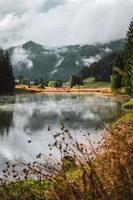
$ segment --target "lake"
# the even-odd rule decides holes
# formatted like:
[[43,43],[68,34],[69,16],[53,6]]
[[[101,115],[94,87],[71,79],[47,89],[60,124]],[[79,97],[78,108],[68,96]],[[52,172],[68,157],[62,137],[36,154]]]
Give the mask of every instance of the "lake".
[[104,127],[110,122],[116,119],[117,114],[122,111],[121,106],[124,100],[110,97],[105,97],[89,94],[69,94],[23,94],[17,95],[13,97],[0,97],[0,171],[5,167],[5,162],[8,160],[24,160],[28,162],[29,160],[33,160],[37,154],[41,152],[47,155],[49,154],[48,146],[53,140],[52,133],[58,133],[60,130],[60,123],[64,122],[66,129],[68,129],[73,136],[78,140],[82,138],[82,135],[89,132],[93,141],[97,141],[99,139]]

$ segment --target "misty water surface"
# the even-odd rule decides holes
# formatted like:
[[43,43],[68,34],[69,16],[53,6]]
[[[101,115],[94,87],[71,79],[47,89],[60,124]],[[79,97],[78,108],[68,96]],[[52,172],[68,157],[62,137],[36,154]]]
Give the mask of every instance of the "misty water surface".
[[[106,124],[114,120],[119,112],[121,112],[121,108],[122,100],[112,98],[97,96],[86,94],[77,95],[75,94],[51,94],[47,95],[35,94],[30,94],[26,95],[17,95],[14,97],[1,97],[0,100],[0,169],[4,168],[6,160],[24,160],[28,161],[34,159],[36,155],[41,152],[47,155],[49,154],[48,148],[48,144],[52,142],[53,138],[51,132],[54,133],[60,131],[60,123],[64,122],[65,126],[77,140],[82,138],[82,134],[90,132],[93,140],[97,140],[100,136],[102,128],[106,126]],[[48,130],[49,125],[51,130],[49,132]],[[31,143],[27,142],[31,139]]]

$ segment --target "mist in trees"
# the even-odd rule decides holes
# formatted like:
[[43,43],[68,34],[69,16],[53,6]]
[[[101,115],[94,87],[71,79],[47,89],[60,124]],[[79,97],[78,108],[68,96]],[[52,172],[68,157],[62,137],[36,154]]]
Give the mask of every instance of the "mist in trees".
[[82,67],[84,68],[80,71],[79,75],[84,79],[91,77],[94,77],[96,81],[110,82],[110,77],[112,73],[113,69],[114,66],[118,55],[118,52],[114,52],[104,57],[99,61],[92,64],[91,65],[90,67]]

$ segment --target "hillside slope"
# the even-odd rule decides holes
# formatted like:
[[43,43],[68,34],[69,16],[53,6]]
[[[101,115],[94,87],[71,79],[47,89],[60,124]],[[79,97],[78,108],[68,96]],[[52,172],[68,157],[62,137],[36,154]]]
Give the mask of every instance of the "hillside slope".
[[92,63],[90,67],[83,67],[79,73],[79,74],[83,79],[83,80],[90,77],[95,77],[95,80],[98,81],[109,82],[111,77],[112,72],[115,65],[117,59],[120,54],[121,53],[115,52],[114,52],[107,55],[106,55],[101,59],[97,62]]
[[97,62],[103,57],[109,54],[114,52],[118,52],[122,50],[124,44],[124,40],[120,39],[122,40],[113,41],[105,44],[85,45],[80,45],[66,46],[58,48],[48,48],[42,45],[36,43],[32,41],[30,41],[20,46],[13,47],[9,49],[8,50],[11,56],[12,63],[14,71],[15,77],[17,78],[22,74],[29,78],[33,79],[38,78],[42,78],[46,80],[50,79],[55,80],[59,79],[64,81],[69,80],[70,76],[73,74],[78,74],[84,66],[85,67],[89,67],[92,63]]

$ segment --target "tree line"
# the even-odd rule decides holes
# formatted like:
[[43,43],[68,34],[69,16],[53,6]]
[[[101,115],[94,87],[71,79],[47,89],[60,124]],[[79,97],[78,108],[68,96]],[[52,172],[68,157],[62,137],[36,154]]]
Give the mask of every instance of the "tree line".
[[7,51],[2,51],[4,50],[0,49],[0,94],[12,94],[14,91],[14,79],[12,67],[10,60],[9,55]]
[[124,87],[126,91],[129,95],[133,96],[133,20],[132,20],[129,26],[129,31],[128,29],[127,36],[125,42],[125,46],[123,51],[118,57],[113,70],[113,75],[112,73],[111,79],[112,89],[118,89],[122,87]]
[[15,84],[18,85],[18,84],[23,85],[28,85],[30,89],[31,86],[37,86],[35,87],[42,89],[46,87],[44,86],[49,87],[62,87],[63,81],[61,80],[51,80],[45,81],[44,78],[37,79],[33,79],[33,81],[31,78],[29,79],[24,76],[25,75],[20,75],[19,78],[18,82],[15,81]]

